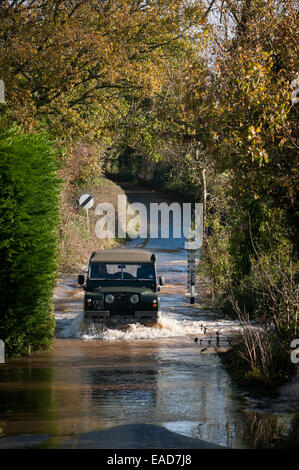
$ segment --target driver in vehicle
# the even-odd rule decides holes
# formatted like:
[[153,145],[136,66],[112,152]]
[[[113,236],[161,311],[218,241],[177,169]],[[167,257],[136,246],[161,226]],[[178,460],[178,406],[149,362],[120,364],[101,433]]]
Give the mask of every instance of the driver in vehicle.
[[107,272],[107,268],[105,264],[98,264],[98,273],[99,277],[101,277],[106,278],[108,273]]
[[130,280],[153,280],[155,276],[154,267],[150,264],[143,263],[141,264],[122,264],[110,263],[108,264],[104,263],[91,263],[91,279]]
[[101,278],[105,279],[109,277],[107,270],[106,264],[101,263],[97,263],[97,264],[92,265],[91,270],[91,274],[93,278]]

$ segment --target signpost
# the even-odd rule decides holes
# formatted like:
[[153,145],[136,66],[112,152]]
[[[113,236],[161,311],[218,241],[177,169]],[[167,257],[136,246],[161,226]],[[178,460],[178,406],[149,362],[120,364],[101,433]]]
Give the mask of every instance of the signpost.
[[0,364],[3,363],[5,363],[5,344],[3,340],[0,340]]
[[5,89],[3,80],[0,80],[0,103],[4,104],[5,102]]
[[299,102],[299,76],[291,82],[291,86],[294,90],[291,95],[291,101],[293,105],[298,104]]
[[86,194],[81,195],[79,199],[79,203],[80,207],[84,208],[85,212],[86,210],[87,224],[87,230],[89,233],[89,221],[88,210],[94,205],[94,201],[93,197],[89,194],[85,193]]
[[196,270],[195,255],[195,251],[197,250],[191,249],[189,250],[188,251],[188,269],[187,267],[188,273],[187,285],[190,295],[190,304],[194,304],[195,300],[195,286]]

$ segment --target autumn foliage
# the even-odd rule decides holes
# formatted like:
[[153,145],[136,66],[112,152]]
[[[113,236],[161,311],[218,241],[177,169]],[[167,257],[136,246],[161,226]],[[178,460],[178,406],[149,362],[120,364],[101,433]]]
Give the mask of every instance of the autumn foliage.
[[[299,330],[296,304],[298,271],[298,105],[291,103],[292,81],[298,76],[298,12],[295,0],[145,0],[31,0],[4,1],[0,2],[0,71],[6,90],[6,105],[1,107],[0,128],[12,121],[21,124],[24,130],[37,133],[44,129],[51,134],[58,149],[60,172],[68,189],[61,204],[67,204],[69,195],[80,185],[92,184],[107,170],[136,181],[149,166],[159,185],[182,192],[190,198],[205,202],[205,242],[200,254],[202,279],[209,279],[211,303],[231,314],[237,308],[268,323],[275,322],[284,342]],[[61,244],[66,235],[61,231]]]

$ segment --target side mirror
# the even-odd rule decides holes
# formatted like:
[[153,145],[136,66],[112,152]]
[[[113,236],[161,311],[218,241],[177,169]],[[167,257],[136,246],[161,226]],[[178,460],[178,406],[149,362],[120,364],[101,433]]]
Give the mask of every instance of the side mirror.
[[163,276],[162,275],[159,279],[159,283],[161,286],[165,285],[165,277]]
[[78,284],[82,286],[83,284],[84,286],[85,278],[84,280],[84,275],[78,275]]

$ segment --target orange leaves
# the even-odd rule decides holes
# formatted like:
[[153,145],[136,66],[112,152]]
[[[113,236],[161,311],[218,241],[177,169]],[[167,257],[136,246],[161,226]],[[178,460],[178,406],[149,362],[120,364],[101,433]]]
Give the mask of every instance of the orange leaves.
[[111,124],[111,119],[116,120],[117,113],[124,108],[129,93],[140,97],[144,94],[152,97],[161,90],[167,79],[167,64],[173,59],[174,61],[188,50],[187,42],[181,38],[183,31],[188,32],[196,23],[200,10],[198,6],[187,6],[183,0],[166,0],[145,5],[127,0],[116,0],[112,2],[99,2],[95,0],[82,0],[74,10],[70,2],[45,2],[41,5],[33,2],[30,9],[21,7],[15,10],[13,17],[11,8],[1,5],[1,13],[4,21],[0,26],[0,37],[5,38],[0,53],[0,69],[7,87],[7,102],[18,119],[26,121],[28,115],[33,120],[46,117],[45,121],[54,133],[65,133],[72,136],[87,132],[92,134],[92,126],[97,136],[99,129]]

